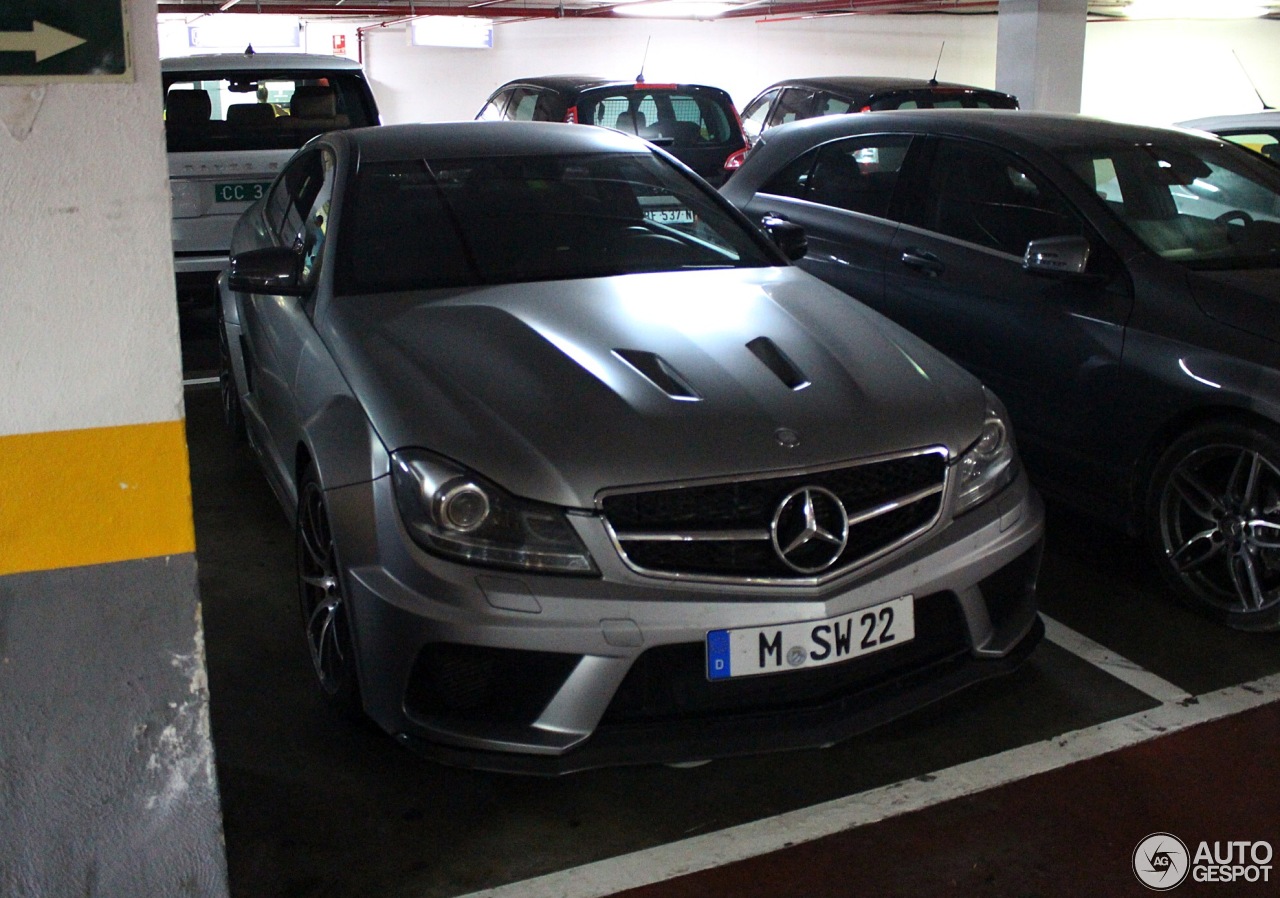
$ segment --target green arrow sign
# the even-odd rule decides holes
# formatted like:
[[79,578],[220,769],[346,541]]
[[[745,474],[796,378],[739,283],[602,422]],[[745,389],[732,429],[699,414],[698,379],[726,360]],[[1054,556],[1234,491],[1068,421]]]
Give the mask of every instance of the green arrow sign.
[[37,63],[85,43],[84,39],[36,21],[31,31],[25,32],[0,32],[0,53],[13,52],[26,52],[33,53]]
[[39,83],[63,81],[129,81],[133,79],[129,58],[126,0],[0,0],[0,83]]

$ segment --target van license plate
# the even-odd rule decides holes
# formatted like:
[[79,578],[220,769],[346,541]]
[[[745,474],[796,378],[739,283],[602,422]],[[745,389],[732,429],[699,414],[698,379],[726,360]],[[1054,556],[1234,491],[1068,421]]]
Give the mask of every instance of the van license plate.
[[264,196],[271,182],[241,182],[239,183],[223,183],[215,184],[215,201],[219,203],[234,202],[252,202]]

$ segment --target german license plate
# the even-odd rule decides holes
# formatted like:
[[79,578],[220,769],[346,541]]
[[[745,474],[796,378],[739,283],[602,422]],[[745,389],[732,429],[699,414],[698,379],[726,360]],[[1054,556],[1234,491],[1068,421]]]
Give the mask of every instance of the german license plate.
[[729,629],[710,631],[707,636],[707,673],[710,680],[726,679],[818,667],[845,661],[911,641],[915,636],[913,597],[904,596],[841,616],[818,621],[807,621],[768,627]]
[[215,202],[221,203],[230,202],[252,202],[263,197],[270,186],[270,182],[238,182],[215,184]]

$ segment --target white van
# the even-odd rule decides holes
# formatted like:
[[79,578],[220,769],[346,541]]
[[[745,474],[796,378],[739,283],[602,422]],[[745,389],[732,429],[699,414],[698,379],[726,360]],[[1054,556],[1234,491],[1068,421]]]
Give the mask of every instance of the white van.
[[244,54],[202,55],[162,59],[165,121],[172,200],[174,261],[180,308],[192,304],[214,308],[217,274],[226,267],[232,229],[243,211],[262,194],[294,151],[313,136],[325,131],[379,124],[377,105],[359,64],[351,59],[315,54],[254,53],[250,47]]

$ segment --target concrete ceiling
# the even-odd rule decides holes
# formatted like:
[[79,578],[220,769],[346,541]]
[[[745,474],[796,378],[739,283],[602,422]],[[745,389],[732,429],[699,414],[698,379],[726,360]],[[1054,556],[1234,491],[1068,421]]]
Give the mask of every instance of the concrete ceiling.
[[[238,13],[285,14],[306,17],[352,17],[391,20],[426,15],[477,16],[500,21],[538,18],[613,17],[621,7],[654,3],[658,0],[525,0],[320,0],[157,0],[159,13],[208,14],[222,11]],[[750,17],[760,19],[773,19],[841,15],[892,14],[991,14],[997,12],[998,0],[705,0],[703,6],[713,4],[730,8],[708,18]],[[1092,20],[1123,18],[1139,3],[1153,0],[1088,0],[1089,15]],[[1267,12],[1267,18],[1280,18],[1280,0],[1259,0],[1251,5]],[[1220,12],[1226,0],[1193,0],[1199,8]],[[689,14],[672,14],[672,18],[699,17]],[[1185,7],[1188,0],[1177,0],[1177,6]]]

